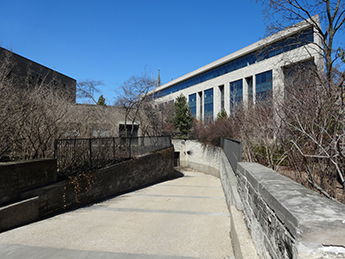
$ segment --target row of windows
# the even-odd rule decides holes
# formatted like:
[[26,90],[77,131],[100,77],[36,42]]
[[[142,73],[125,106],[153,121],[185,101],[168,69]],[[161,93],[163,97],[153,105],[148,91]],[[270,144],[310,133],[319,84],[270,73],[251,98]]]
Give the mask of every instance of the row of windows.
[[258,50],[237,59],[228,62],[216,68],[210,70],[201,74],[179,83],[163,90],[155,94],[155,98],[159,98],[184,89],[211,79],[225,74],[267,59],[288,51],[292,50],[305,45],[309,43],[314,41],[312,29],[307,29],[301,33],[291,36],[278,42],[274,43],[262,50]]
[[[255,75],[256,83],[256,95],[258,98],[265,99],[271,95],[272,91],[272,70]],[[230,82],[230,110],[233,111],[243,100],[243,78],[232,82]],[[205,117],[209,118],[213,118],[214,109],[213,88],[204,91],[204,107]],[[189,95],[189,106],[191,110],[194,117],[196,117],[196,109],[197,105],[196,98],[196,93]],[[222,102],[224,102],[224,88],[220,86],[221,95],[221,110],[224,106]],[[246,79],[248,86],[248,90],[252,83],[252,77]],[[250,99],[252,97],[252,90],[247,92]]]

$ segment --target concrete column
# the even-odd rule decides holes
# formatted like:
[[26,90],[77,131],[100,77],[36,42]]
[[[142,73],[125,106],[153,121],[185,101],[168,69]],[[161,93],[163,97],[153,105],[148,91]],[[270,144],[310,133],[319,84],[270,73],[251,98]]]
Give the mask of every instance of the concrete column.
[[282,67],[278,67],[278,68],[272,70],[272,88],[273,100],[282,100],[284,97],[284,73]]
[[230,112],[230,82],[224,84],[224,106],[225,110],[228,115],[228,117],[231,113]]
[[248,95],[249,93],[248,88],[248,84],[246,78],[241,79],[243,80],[243,100],[244,106],[248,107],[248,99],[249,101]]
[[253,94],[253,102],[255,105],[256,101],[256,76],[254,75],[253,74],[252,79]]
[[220,88],[221,87],[217,86],[213,88],[213,107],[214,119],[216,119],[218,114],[221,110],[221,95]]
[[[203,109],[204,103],[204,99],[203,101],[204,95],[203,91],[199,91],[201,92],[197,92],[197,119],[200,120],[198,121],[203,120],[204,112],[204,107]],[[202,106],[201,110],[200,107],[200,106]]]

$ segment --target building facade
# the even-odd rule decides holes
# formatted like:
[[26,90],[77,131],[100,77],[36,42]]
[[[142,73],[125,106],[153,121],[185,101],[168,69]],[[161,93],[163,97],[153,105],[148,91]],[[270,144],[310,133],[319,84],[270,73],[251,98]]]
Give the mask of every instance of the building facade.
[[20,88],[25,88],[32,87],[43,84],[56,90],[64,91],[66,98],[72,102],[76,102],[76,80],[72,78],[53,70],[33,61],[21,56],[1,47],[0,48],[0,61],[2,64],[6,64],[6,77],[9,78],[11,77],[14,78],[12,86]]
[[259,99],[276,98],[284,98],[284,80],[286,81],[284,71],[291,70],[285,69],[294,65],[292,64],[313,64],[321,72],[323,69],[323,58],[317,46],[321,46],[321,41],[311,25],[307,20],[244,48],[185,75],[168,83],[158,87],[150,93],[158,103],[166,103],[175,100],[177,96],[182,94],[188,99],[190,108],[194,117],[200,120],[214,119],[224,108],[228,115],[232,113],[240,103],[247,105],[255,104]]

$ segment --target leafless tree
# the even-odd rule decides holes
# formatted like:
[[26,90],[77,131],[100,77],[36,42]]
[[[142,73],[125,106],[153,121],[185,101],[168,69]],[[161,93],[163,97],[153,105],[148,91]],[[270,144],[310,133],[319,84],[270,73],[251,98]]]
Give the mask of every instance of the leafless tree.
[[280,136],[286,138],[281,143],[289,158],[290,164],[294,170],[300,174],[307,173],[306,181],[319,191],[331,198],[336,197],[336,190],[338,181],[342,185],[343,191],[345,186],[344,177],[345,160],[344,147],[345,128],[342,109],[342,103],[338,98],[340,90],[339,88],[331,94],[324,90],[312,73],[304,73],[300,70],[294,74],[295,79],[291,78],[292,85],[286,89],[286,93],[287,97],[278,104],[275,112],[284,126],[285,134]]
[[[299,67],[288,76],[290,85],[286,90],[286,98],[275,109],[276,113],[284,124],[289,138],[287,142],[282,141],[289,156],[290,161],[296,171],[308,173],[308,182],[328,197],[335,197],[335,185],[338,179],[345,191],[344,172],[344,156],[343,151],[344,137],[344,88],[345,72],[343,60],[343,46],[337,46],[336,36],[344,30],[345,16],[345,0],[317,0],[313,1],[295,0],[268,0],[263,2],[267,7],[265,11],[266,18],[269,23],[268,32],[272,33],[292,25],[299,21],[304,21],[312,25],[321,40],[321,44],[314,45],[323,56],[325,61],[325,74],[324,79],[316,73],[311,73],[312,67]],[[321,23],[317,22],[320,17]]]
[[[261,1],[257,0],[257,2],[262,2],[266,7],[264,14],[268,23],[267,30],[269,35],[288,27],[292,26],[298,22],[304,21],[310,24],[314,29],[321,39],[321,44],[315,43],[315,46],[323,56],[325,60],[326,76],[326,82],[332,86],[334,82],[332,74],[333,68],[339,60],[339,55],[337,55],[337,49],[340,47],[334,46],[336,42],[336,37],[342,29],[344,31],[345,15],[345,0],[316,0],[312,1],[298,0],[267,0]],[[341,87],[345,79],[345,70],[342,68],[341,75],[341,80],[338,81],[336,87]],[[321,23],[317,22],[320,16]]]
[[77,98],[84,99],[85,99],[92,102],[93,104],[97,104],[98,102],[94,94],[99,92],[99,86],[103,85],[103,81],[99,81],[87,79],[88,80],[81,81],[77,83],[76,88],[76,92]]
[[133,76],[122,84],[118,90],[116,91],[118,95],[115,100],[115,105],[121,107],[125,110],[125,123],[124,121],[125,133],[126,138],[128,133],[126,127],[127,121],[131,121],[131,130],[130,135],[132,136],[134,129],[134,125],[139,116],[140,111],[143,110],[144,104],[147,106],[148,98],[148,92],[154,88],[156,84],[155,80],[145,74],[141,76]]

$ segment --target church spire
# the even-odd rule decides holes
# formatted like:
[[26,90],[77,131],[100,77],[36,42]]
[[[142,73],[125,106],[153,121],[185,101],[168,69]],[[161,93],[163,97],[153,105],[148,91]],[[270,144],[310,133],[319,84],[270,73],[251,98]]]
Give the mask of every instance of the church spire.
[[158,69],[157,83],[157,87],[161,86],[160,72],[160,69]]

